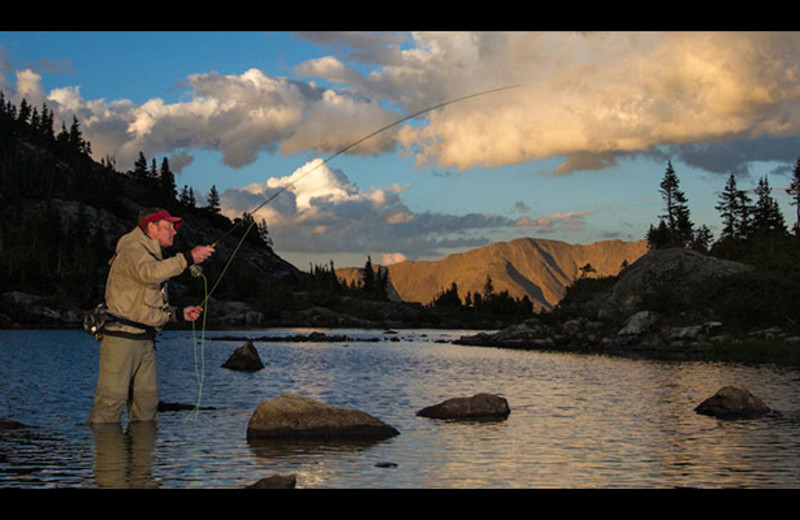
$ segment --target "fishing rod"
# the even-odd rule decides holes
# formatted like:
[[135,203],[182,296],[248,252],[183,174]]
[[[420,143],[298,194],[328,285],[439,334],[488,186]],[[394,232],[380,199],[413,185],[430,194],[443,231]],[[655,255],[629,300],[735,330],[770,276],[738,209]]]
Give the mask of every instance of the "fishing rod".
[[[328,163],[335,158],[343,154],[371,138],[405,122],[440,108],[472,98],[518,87],[521,85],[510,85],[480,92],[453,99],[424,109],[406,116],[375,131],[342,148],[324,160],[300,175],[293,181],[283,186],[279,190],[249,212],[252,216],[257,211],[286,191],[300,180],[322,166]],[[241,224],[241,221],[236,224],[211,245],[212,247],[226,237]]]
[[[257,211],[271,202],[302,179],[324,165],[362,143],[392,128],[412,119],[441,108],[470,99],[519,87],[522,85],[517,84],[487,90],[467,95],[440,103],[415,112],[376,130],[340,149],[325,159],[296,177],[293,181],[283,185],[280,189],[251,210],[249,214],[254,215]],[[203,303],[207,302],[219,283],[233,258],[256,222],[253,218],[240,240],[211,290],[207,293]],[[227,231],[211,244],[213,248],[244,222],[243,218],[237,222]],[[192,276],[199,278],[202,274],[202,268],[196,264],[190,269]]]
[[[292,181],[284,185],[277,191],[248,213],[251,215],[277,198],[300,180],[335,158],[377,135],[398,125],[437,109],[473,98],[519,87],[521,85],[511,85],[470,94],[435,105],[413,113],[374,131],[341,149],[298,176]],[[196,326],[193,320],[192,327],[194,342],[195,370],[198,383],[198,396],[194,411],[195,419],[200,409],[200,403],[203,391],[205,358],[204,351],[207,312],[203,312],[201,335],[198,343]],[[236,254],[256,222],[253,218],[229,257],[211,290],[208,289],[208,279],[203,273],[201,266],[197,264],[191,265],[190,272],[193,277],[203,279],[205,296],[199,307],[206,307],[211,296],[221,281]],[[243,218],[237,222],[226,232],[210,245],[213,248],[245,221]]]

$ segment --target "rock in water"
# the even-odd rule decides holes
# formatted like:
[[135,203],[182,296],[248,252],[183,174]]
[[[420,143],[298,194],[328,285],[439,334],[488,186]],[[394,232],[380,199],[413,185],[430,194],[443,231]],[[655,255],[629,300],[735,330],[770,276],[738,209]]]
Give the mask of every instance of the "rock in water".
[[203,410],[217,410],[213,407],[199,407],[196,405],[181,403],[173,403],[169,402],[159,401],[157,407],[158,412],[185,411],[196,410],[194,409]]
[[717,393],[704,401],[694,409],[696,412],[703,415],[707,415],[723,419],[740,419],[760,417],[770,412],[770,408],[762,401],[747,390],[731,386],[726,386],[717,391]]
[[494,419],[505,419],[510,413],[510,409],[506,399],[497,395],[482,393],[471,397],[453,398],[421,410],[416,414],[423,417],[445,419],[465,419],[469,420]]
[[245,344],[235,350],[233,353],[221,367],[233,370],[246,371],[257,371],[263,369],[264,367],[257,350],[250,339]]
[[0,431],[5,430],[13,430],[17,429],[26,428],[26,425],[13,420],[4,418],[0,418]]
[[273,476],[262,478],[255,483],[246,487],[249,489],[294,489],[296,486],[296,476],[294,475],[285,476],[279,475],[274,475]]
[[290,393],[284,393],[273,399],[261,402],[248,423],[247,432],[247,440],[275,438],[328,439],[364,439],[379,440],[399,435],[399,431],[363,411],[342,409]]

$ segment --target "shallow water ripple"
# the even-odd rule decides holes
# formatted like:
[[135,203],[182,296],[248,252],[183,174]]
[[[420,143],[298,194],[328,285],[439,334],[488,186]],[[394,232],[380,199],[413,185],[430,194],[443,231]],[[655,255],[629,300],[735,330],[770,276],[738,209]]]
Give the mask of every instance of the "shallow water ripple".
[[[158,345],[159,382],[162,401],[203,405],[216,410],[162,413],[158,424],[90,428],[86,423],[96,378],[96,343],[80,331],[0,331],[0,416],[35,426],[33,430],[0,432],[0,487],[241,488],[272,474],[295,474],[299,488],[644,488],[699,487],[800,488],[800,441],[796,434],[800,419],[800,378],[797,370],[771,366],[751,367],[718,363],[636,361],[598,356],[529,352],[458,346],[438,341],[458,337],[461,331],[401,331],[395,336],[379,331],[334,331],[363,338],[376,337],[378,342],[312,343],[255,342],[266,369],[255,373],[234,372],[219,367],[241,342],[206,340],[198,351],[191,332],[165,332]],[[252,446],[246,439],[247,422],[258,404],[287,390],[337,406],[364,410],[399,429],[400,436],[374,443],[270,443]],[[472,395],[480,391],[501,394],[508,399],[512,412],[507,420],[496,422],[449,422],[416,417],[417,410],[451,397]],[[780,413],[752,421],[719,421],[693,413],[694,406],[728,383],[748,388]],[[242,331],[251,337],[304,331]]]

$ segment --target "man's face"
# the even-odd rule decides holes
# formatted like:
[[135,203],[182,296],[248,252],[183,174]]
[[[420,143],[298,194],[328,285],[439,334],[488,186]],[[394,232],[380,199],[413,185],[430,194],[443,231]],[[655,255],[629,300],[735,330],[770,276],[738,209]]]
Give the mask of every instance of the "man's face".
[[173,245],[173,239],[177,232],[174,227],[174,224],[165,220],[160,220],[149,224],[148,225],[148,235],[151,238],[156,239],[162,247],[169,247]]

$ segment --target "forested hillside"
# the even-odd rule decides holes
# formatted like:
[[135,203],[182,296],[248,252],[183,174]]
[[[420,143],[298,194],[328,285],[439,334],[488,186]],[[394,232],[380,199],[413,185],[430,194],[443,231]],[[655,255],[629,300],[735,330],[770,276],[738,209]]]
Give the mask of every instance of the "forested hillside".
[[[118,237],[135,226],[138,212],[142,207],[159,206],[185,218],[186,224],[176,238],[175,250],[213,242],[227,234],[227,238],[218,244],[215,259],[204,266],[212,280],[220,271],[246,230],[252,229],[218,290],[217,297],[236,300],[260,300],[263,306],[302,283],[303,274],[273,253],[265,223],[254,223],[247,213],[235,222],[220,214],[214,190],[201,205],[190,188],[178,189],[166,157],[158,165],[154,158],[149,163],[142,153],[132,171],[118,172],[111,157],[98,163],[91,158],[91,144],[83,139],[77,118],[55,133],[52,113],[45,106],[33,108],[24,101],[17,107],[7,102],[0,91],[0,286],[3,293],[18,291],[42,297],[56,308],[88,309],[102,301],[108,262]],[[171,285],[171,293],[177,300],[198,301],[203,297],[203,285],[184,274]]]

